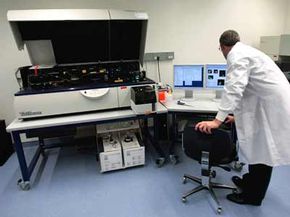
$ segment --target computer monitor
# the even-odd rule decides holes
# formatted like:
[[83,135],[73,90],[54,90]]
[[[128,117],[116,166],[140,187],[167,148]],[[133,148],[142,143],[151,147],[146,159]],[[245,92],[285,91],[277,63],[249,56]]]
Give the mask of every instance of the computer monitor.
[[227,65],[225,64],[208,64],[206,65],[205,82],[206,80],[205,85],[206,88],[210,88],[219,89],[224,87],[226,75],[227,69]]
[[227,71],[227,65],[225,64],[207,64],[205,68],[205,88],[214,89],[216,90],[216,98],[220,98],[221,93],[225,84],[226,75]]
[[203,88],[204,79],[203,78],[204,69],[204,65],[174,65],[174,88],[180,88],[185,89],[185,98],[192,98],[193,96],[193,89],[196,88]]

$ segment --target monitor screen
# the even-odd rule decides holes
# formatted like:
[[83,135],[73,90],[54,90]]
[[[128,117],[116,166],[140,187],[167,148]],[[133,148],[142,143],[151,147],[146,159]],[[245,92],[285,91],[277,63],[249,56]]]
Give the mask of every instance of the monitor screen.
[[203,72],[204,66],[202,65],[175,65],[174,68],[174,87],[177,88],[203,88]]
[[214,89],[222,88],[224,87],[227,70],[227,65],[225,64],[208,64],[206,65],[205,80],[205,87],[208,88],[216,88]]

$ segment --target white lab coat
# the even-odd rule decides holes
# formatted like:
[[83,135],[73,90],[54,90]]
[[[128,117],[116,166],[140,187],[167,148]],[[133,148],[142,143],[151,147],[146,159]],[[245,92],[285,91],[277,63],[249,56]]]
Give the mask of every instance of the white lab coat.
[[231,49],[227,57],[228,70],[222,99],[216,119],[223,121],[230,112],[234,113],[240,149],[249,164],[255,164],[262,163],[270,166],[274,166],[290,164],[290,86],[284,74],[268,56],[256,49],[239,42]]

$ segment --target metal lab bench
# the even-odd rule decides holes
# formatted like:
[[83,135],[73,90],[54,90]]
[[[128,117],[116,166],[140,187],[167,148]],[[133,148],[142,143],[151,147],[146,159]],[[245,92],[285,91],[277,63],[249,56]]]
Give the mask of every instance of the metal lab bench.
[[[25,156],[22,142],[20,136],[21,133],[25,133],[42,130],[52,129],[56,129],[61,127],[68,126],[72,127],[104,123],[109,122],[113,122],[125,120],[140,119],[146,120],[152,116],[154,120],[158,114],[162,114],[167,113],[167,109],[161,104],[157,103],[156,113],[154,113],[147,115],[136,115],[131,109],[107,111],[84,114],[71,115],[67,116],[40,118],[42,119],[27,120],[23,121],[23,120],[16,119],[6,128],[7,132],[12,133],[15,149],[19,163],[22,177],[18,182],[18,184],[22,190],[28,190],[31,188],[30,179],[37,162],[40,156],[44,151],[46,147],[41,145],[39,145],[33,156],[31,161],[28,163]],[[158,127],[154,127],[154,136],[152,141],[154,146],[157,146],[157,152],[158,150]]]

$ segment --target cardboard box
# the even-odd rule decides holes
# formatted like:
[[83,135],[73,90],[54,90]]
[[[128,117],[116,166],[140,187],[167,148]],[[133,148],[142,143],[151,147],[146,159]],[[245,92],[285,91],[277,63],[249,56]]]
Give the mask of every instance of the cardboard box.
[[146,164],[145,163],[145,149],[143,145],[142,147],[134,148],[123,149],[124,162],[124,166],[125,168],[130,167],[142,165]]
[[122,169],[123,167],[122,151],[120,142],[119,141],[117,136],[115,135],[113,136],[108,136],[103,137],[102,142],[103,140],[103,150],[104,151],[100,152],[99,156],[101,168],[101,172],[111,171],[113,170]]
[[136,136],[134,133],[129,133],[121,135],[121,141],[123,153],[124,162],[124,166],[125,168],[135,166],[144,165],[145,163],[145,147],[140,145]]

